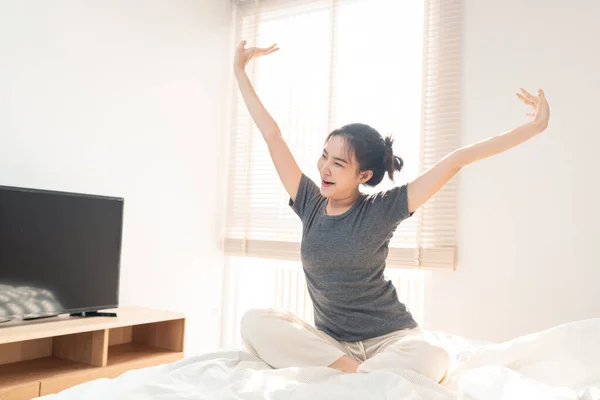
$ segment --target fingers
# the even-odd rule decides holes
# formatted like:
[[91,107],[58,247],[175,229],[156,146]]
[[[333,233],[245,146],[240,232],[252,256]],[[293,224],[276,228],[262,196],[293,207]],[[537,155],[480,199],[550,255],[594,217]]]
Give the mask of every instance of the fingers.
[[533,101],[527,98],[521,94],[520,93],[516,93],[516,96],[521,100],[527,104],[536,104]]
[[539,89],[538,92],[538,96],[540,101],[547,102],[547,100],[545,96],[545,92],[541,89]]
[[522,101],[526,104],[530,106],[535,108],[536,104],[535,102],[527,98],[521,94],[519,93],[517,93],[516,96]]
[[526,104],[530,106],[536,111],[539,106],[539,102],[548,103],[545,97],[545,93],[542,89],[538,89],[538,96],[533,95],[526,90],[520,87],[521,93],[516,93],[517,97]]
[[275,52],[279,50],[279,47],[275,47],[277,48],[274,48],[268,51],[266,54],[270,54]]
[[521,91],[526,98],[531,101],[535,103],[537,101],[537,97],[534,96],[524,89],[522,88],[520,88]]
[[274,52],[279,50],[279,48],[277,44],[276,43],[266,48],[257,48],[257,51],[264,55],[270,54]]
[[542,115],[546,115],[546,118],[548,118],[547,115],[549,115],[549,105],[544,92],[541,88],[538,92],[539,94],[539,101],[537,106],[539,111]]
[[[264,55],[272,53],[279,50],[279,46],[275,43],[268,47],[250,47],[245,50],[248,50],[251,54],[251,56],[262,55]],[[238,51],[244,50],[246,46],[247,42],[246,40],[242,40],[238,45],[237,47]]]
[[516,94],[518,98],[526,104],[532,107],[535,112],[526,113],[526,116],[531,117],[538,118],[538,113],[541,115],[546,113],[548,107],[546,98],[545,93],[542,89],[538,89],[537,94],[539,95],[536,97],[531,94],[524,89],[520,88],[521,92]]

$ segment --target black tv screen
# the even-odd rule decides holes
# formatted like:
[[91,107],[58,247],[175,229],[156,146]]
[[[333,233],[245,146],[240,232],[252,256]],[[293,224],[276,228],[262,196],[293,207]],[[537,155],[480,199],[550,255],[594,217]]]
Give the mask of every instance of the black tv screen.
[[74,193],[0,186],[0,319],[33,318],[69,313],[101,310],[118,306],[119,279],[124,202],[122,198]]

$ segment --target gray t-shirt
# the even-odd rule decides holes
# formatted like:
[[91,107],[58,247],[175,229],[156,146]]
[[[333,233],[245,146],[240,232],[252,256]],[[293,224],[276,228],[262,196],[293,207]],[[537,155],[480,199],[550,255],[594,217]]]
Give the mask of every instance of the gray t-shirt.
[[398,330],[414,328],[417,324],[404,304],[399,301],[393,284],[385,279],[384,274],[389,241],[399,223],[410,216],[407,203],[407,189],[405,185],[371,195],[362,194],[349,210],[342,214],[333,216],[327,215],[325,209],[327,202],[314,182],[303,173],[295,202],[290,199],[289,204],[300,218],[303,225],[301,256],[309,293],[313,302],[315,327],[340,341],[353,342],[380,336]]

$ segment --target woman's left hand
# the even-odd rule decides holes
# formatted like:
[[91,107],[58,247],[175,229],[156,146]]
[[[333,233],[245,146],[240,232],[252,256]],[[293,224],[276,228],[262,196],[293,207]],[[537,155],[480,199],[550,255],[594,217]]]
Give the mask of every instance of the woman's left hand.
[[526,115],[535,117],[533,122],[522,125],[509,131],[500,133],[492,137],[461,148],[443,158],[413,181],[408,184],[408,211],[413,213],[433,196],[462,168],[476,161],[501,153],[530,139],[546,129],[548,125],[549,115],[549,106],[543,90],[538,90],[538,96],[534,96],[522,88],[521,93],[517,93],[517,97],[533,108],[534,112]]
[[526,115],[534,117],[534,123],[543,131],[548,127],[549,115],[549,105],[546,98],[543,90],[541,89],[538,90],[538,97],[531,94],[524,89],[520,88],[522,93],[517,93],[517,97],[532,108],[535,111]]

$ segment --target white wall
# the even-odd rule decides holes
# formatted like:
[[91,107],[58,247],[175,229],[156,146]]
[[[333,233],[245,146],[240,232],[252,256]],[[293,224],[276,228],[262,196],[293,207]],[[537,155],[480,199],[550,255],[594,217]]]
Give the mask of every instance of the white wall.
[[[222,217],[223,160],[221,156],[226,124],[226,97],[229,86],[230,8],[228,0],[98,2],[57,0],[52,2],[8,0],[0,3],[0,184],[35,187],[124,196],[126,201],[121,297],[122,305],[143,305],[184,311],[188,316],[188,352],[208,351],[217,345],[222,260],[216,239]],[[600,190],[596,189],[593,173],[600,165],[596,156],[600,143],[595,122],[600,86],[600,53],[598,49],[600,3],[593,0],[572,1],[465,0],[464,94],[463,143],[468,144],[522,123],[525,110],[513,96],[518,87],[545,88],[553,110],[549,131],[517,149],[469,167],[460,173],[459,256],[457,271],[431,273],[427,282],[425,326],[475,338],[502,340],[571,320],[600,315],[597,287],[600,280],[600,258],[595,251],[600,233]]]
[[465,0],[463,88],[464,92],[462,138],[463,144],[475,142],[524,122],[526,107],[520,105],[514,94],[520,86],[531,89],[544,88],[551,106],[551,125],[543,135],[511,151],[469,167],[460,173],[458,264],[456,272],[431,273],[427,283],[425,324],[428,328],[445,330],[470,337],[491,340],[503,340],[572,320],[600,316],[600,255],[597,244],[600,237],[600,193],[596,172],[600,167],[600,138],[597,121],[600,87],[600,26],[597,21],[600,10],[600,2],[593,0],[572,1],[544,0]]
[[218,345],[219,299],[223,263],[216,238],[221,217],[219,192],[224,178],[221,153],[226,126],[226,93],[230,51],[230,2],[225,0],[153,1],[31,1],[9,0],[0,3],[0,184],[112,195],[126,197],[122,260],[121,305],[140,305],[183,311],[188,315],[187,348],[190,354],[211,349]]

